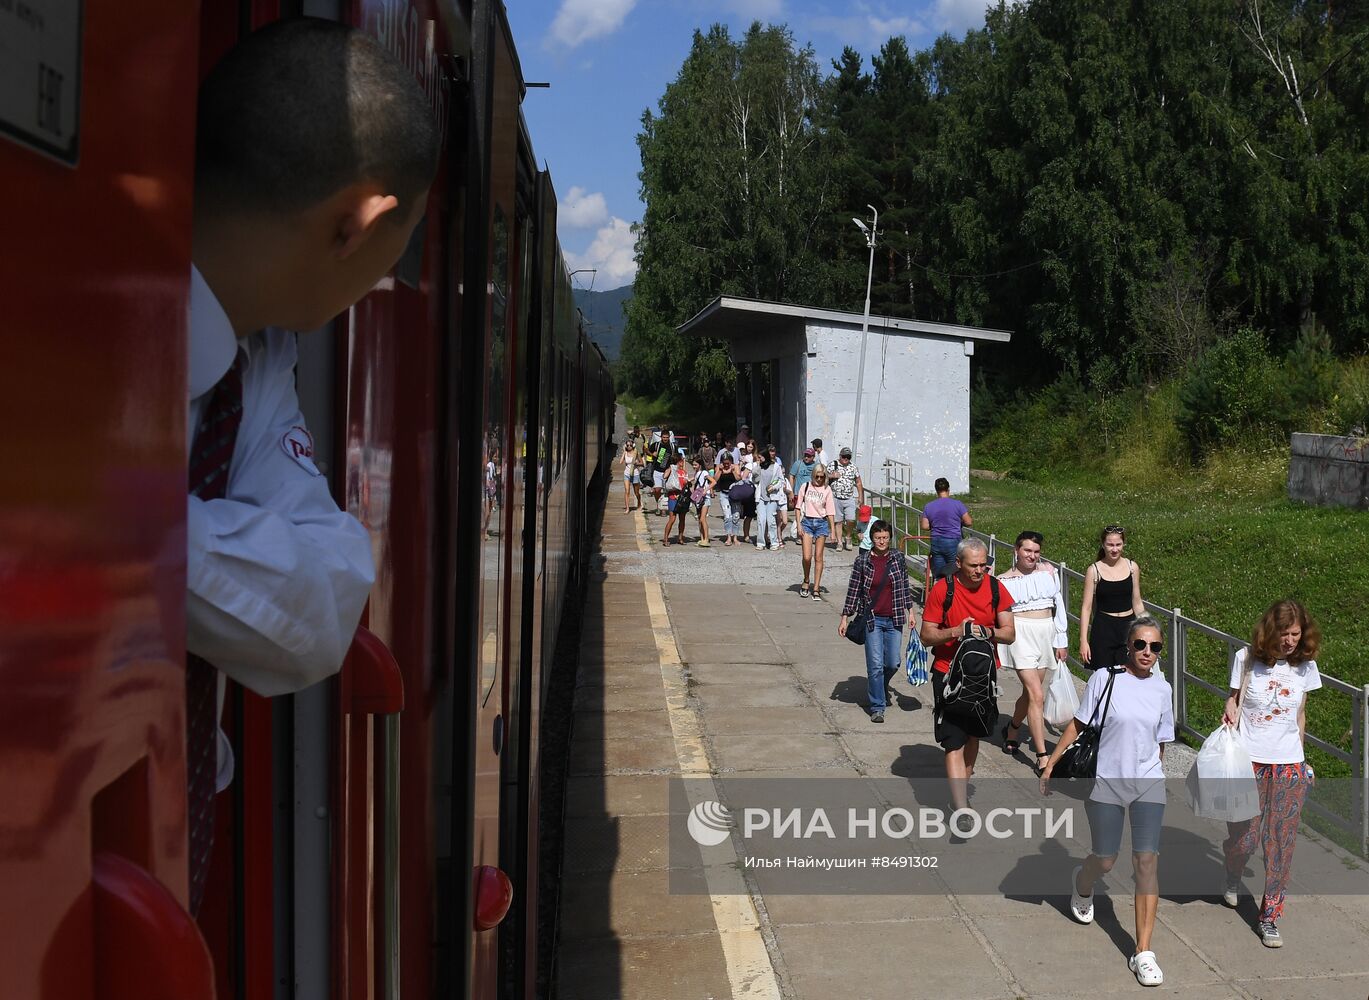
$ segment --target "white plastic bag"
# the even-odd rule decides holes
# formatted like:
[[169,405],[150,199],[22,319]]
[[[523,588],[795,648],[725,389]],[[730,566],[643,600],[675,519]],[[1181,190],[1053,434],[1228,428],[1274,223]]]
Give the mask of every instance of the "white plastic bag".
[[1079,707],[1079,701],[1072,675],[1065,662],[1057,660],[1052,670],[1044,704],[1044,719],[1048,724],[1060,728],[1067,726],[1070,720],[1074,718]]
[[1259,798],[1251,760],[1243,737],[1237,728],[1223,724],[1206,738],[1189,773],[1186,783],[1192,807],[1196,815],[1206,818],[1234,822],[1249,820],[1260,813]]

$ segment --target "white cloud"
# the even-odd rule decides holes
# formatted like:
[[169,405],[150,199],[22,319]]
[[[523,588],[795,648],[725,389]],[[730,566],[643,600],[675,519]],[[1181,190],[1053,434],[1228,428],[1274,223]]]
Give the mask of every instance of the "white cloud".
[[925,23],[913,17],[896,15],[882,16],[886,11],[874,12],[866,3],[855,3],[852,12],[843,16],[825,15],[812,18],[810,22],[811,28],[834,37],[844,45],[850,45],[859,51],[874,52],[894,35],[917,36],[927,32]]
[[569,228],[582,229],[602,226],[609,218],[605,199],[603,193],[587,193],[583,187],[573,186],[558,207],[558,221]]
[[783,0],[726,0],[724,6],[739,16],[748,20],[760,20],[764,21],[776,19],[783,13]]
[[565,256],[570,270],[595,268],[594,286],[601,289],[610,289],[632,282],[636,276],[637,266],[634,256],[636,237],[629,222],[613,216],[605,227],[600,228],[590,246],[582,253],[566,252]]
[[960,34],[971,28],[983,28],[986,10],[990,4],[985,0],[936,0],[934,15],[938,30]]
[[572,49],[588,41],[609,35],[618,30],[638,0],[563,0],[549,29],[547,44]]
[[867,18],[870,30],[884,39],[900,35],[905,36],[923,31],[923,25],[915,18],[898,16],[885,19],[873,16]]

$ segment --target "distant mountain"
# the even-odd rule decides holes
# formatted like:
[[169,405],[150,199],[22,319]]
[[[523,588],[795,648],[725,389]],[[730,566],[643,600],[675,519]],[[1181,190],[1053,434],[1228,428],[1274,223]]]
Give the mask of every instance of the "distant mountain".
[[574,301],[584,316],[587,332],[590,338],[600,346],[610,361],[618,361],[625,323],[624,308],[633,295],[633,286],[629,284],[616,289],[605,291],[594,291],[578,288],[574,288]]

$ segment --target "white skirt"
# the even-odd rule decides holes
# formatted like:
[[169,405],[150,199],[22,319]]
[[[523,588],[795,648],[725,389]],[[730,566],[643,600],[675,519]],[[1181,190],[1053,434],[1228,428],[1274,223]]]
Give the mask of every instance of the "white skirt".
[[1055,661],[1054,650],[1055,623],[1053,618],[1034,618],[1015,617],[1016,639],[1011,645],[1000,644],[999,649],[1002,665],[1018,670],[1050,668]]

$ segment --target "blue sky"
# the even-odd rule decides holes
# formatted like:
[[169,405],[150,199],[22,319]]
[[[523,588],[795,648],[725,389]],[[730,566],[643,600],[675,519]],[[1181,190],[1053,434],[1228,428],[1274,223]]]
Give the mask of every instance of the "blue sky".
[[868,59],[890,35],[904,35],[913,49],[923,48],[944,31],[958,35],[982,23],[986,0],[853,0],[849,3],[792,0],[506,0],[525,80],[550,82],[550,89],[530,89],[523,104],[536,155],[550,168],[560,202],[558,231],[571,268],[598,268],[597,275],[576,275],[576,284],[605,291],[633,280],[631,224],[641,219],[636,139],[643,110],[656,104],[688,53],[694,29],[724,22],[737,38],[753,20],[787,24],[799,44],[812,43],[824,71],[848,43]]

